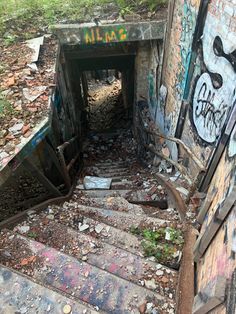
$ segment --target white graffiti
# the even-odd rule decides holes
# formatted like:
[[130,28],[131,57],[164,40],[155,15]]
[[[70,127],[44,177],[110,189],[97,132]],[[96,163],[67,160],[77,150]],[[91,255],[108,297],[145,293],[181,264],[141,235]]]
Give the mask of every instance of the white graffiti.
[[193,119],[199,135],[205,140],[210,143],[214,142],[219,134],[227,117],[228,110],[229,106],[225,101],[223,97],[219,97],[219,92],[213,87],[209,73],[204,73],[199,79],[197,83],[193,100]]
[[232,132],[229,143],[228,152],[229,157],[232,157],[236,155],[236,124]]
[[[208,13],[204,29],[203,40],[202,38],[203,48],[203,58],[208,71],[202,74],[198,80],[195,89],[193,99],[193,121],[199,136],[207,142],[212,143],[216,141],[220,134],[230,108],[233,103],[236,78],[235,66],[232,62],[230,57],[232,52],[236,49],[236,35],[228,28],[223,27],[219,28],[216,27],[217,21],[214,16]],[[213,84],[213,74],[218,76],[217,85]]]

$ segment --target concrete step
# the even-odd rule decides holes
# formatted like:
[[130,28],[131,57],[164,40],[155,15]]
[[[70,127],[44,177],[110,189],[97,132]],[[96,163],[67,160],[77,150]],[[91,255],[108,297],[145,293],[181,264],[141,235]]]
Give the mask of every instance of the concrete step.
[[84,216],[89,217],[107,224],[125,231],[129,232],[131,227],[138,227],[142,226],[144,228],[150,228],[163,226],[167,226],[169,223],[169,221],[156,218],[150,217],[146,215],[141,215],[122,212],[100,208],[82,205],[78,205],[75,209],[73,207],[64,211],[65,212],[71,211],[73,209],[73,212],[78,214],[78,216]]
[[[54,220],[62,224],[64,224],[76,230],[81,233],[83,232],[87,234],[105,242],[133,253],[139,256],[143,256],[143,252],[141,244],[139,239],[135,236],[127,232],[121,230],[117,228],[111,226],[105,223],[100,222],[88,217],[82,217],[74,210],[65,210],[59,207],[57,210],[54,206]],[[43,211],[40,215],[29,217],[27,221],[22,223],[24,225],[28,225],[29,221],[34,220],[32,221],[44,220],[47,222],[49,221],[48,214]],[[83,231],[80,231],[79,224],[82,223],[90,226]],[[98,234],[95,230],[95,226],[99,225],[102,227],[102,231]]]
[[98,167],[109,167],[113,168],[118,167],[129,167],[132,163],[136,162],[136,159],[130,159],[126,161],[111,161],[105,162],[107,161],[102,162],[98,162],[93,165],[93,166]]
[[[124,180],[123,181],[119,181],[113,182],[112,180],[111,187],[111,191],[112,189],[115,190],[122,190],[122,189],[126,190],[130,188],[131,187],[133,187],[134,183],[132,181]],[[79,185],[78,183],[78,187],[75,187],[79,190],[85,190],[85,188],[84,188],[82,183]]]
[[[75,298],[98,307],[102,310],[109,313],[139,313],[139,307],[151,299],[153,304],[155,304],[160,311],[167,305],[172,309],[174,303],[160,295],[107,272],[85,262],[78,261],[77,259],[60,252],[43,244],[8,231],[3,231],[1,238],[0,256],[1,262],[7,264],[32,277],[39,283],[48,286],[50,286],[60,291],[71,295]],[[8,258],[3,253],[4,251],[8,253]]]
[[[34,234],[36,235],[34,239],[44,244],[83,261],[85,261],[92,265],[125,279],[142,286],[150,278],[152,278],[153,286],[154,291],[168,298],[171,294],[173,300],[175,293],[175,288],[177,281],[176,272],[167,269],[161,265],[150,261],[137,255],[109,244],[86,234],[80,233],[76,230],[54,221],[48,223],[43,220],[37,220],[39,221],[28,224],[30,228],[27,234]],[[98,224],[96,229],[98,234],[102,231],[103,227]],[[15,230],[21,233],[21,227]],[[168,280],[164,284],[163,279]],[[167,292],[167,282],[169,290]]]
[[131,172],[127,170],[128,171],[118,171],[110,172],[106,171],[104,172],[100,171],[102,172],[99,171],[95,172],[97,176],[107,178],[111,178],[119,176],[123,176],[132,175],[132,173]]
[[88,206],[101,208],[105,209],[112,210],[134,214],[140,215],[141,214],[145,215],[145,213],[141,206],[139,205],[129,203],[125,198],[121,197],[116,197],[96,198],[91,197],[87,198],[78,198],[80,197],[76,198],[76,205],[79,204]]
[[131,181],[135,179],[135,175],[131,174],[130,175],[126,175],[120,176],[121,175],[116,176],[112,176],[112,181],[113,183],[118,182],[122,180],[129,180]]
[[3,266],[0,266],[0,302],[1,306],[0,310],[0,314],[15,313],[22,313],[33,314],[37,313],[41,314],[48,313],[62,313],[67,308],[71,309],[71,312],[75,314],[79,314],[83,313],[94,314],[98,312],[92,309],[91,309],[79,302],[71,299],[34,282],[33,281],[17,272]]
[[112,173],[110,174],[115,173],[125,173],[130,171],[130,168],[128,167],[118,167],[114,168],[108,167],[89,167],[87,168],[86,169],[86,170],[91,171],[97,172],[98,174],[103,173],[108,173],[106,174]]
[[127,190],[125,189],[123,190],[81,190],[82,195],[86,197],[100,198],[111,197],[119,196],[124,197],[128,194],[127,193],[131,192],[131,190]]

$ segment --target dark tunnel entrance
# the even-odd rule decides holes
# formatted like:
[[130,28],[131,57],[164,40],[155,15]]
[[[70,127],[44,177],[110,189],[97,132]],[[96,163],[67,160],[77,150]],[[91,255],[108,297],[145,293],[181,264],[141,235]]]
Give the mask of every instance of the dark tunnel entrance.
[[89,48],[86,49],[70,50],[66,47],[65,55],[66,65],[70,79],[73,95],[74,104],[81,113],[81,131],[84,135],[91,131],[98,132],[130,127],[132,123],[134,96],[134,82],[135,60],[135,44],[113,44],[108,46],[99,46],[95,49]]

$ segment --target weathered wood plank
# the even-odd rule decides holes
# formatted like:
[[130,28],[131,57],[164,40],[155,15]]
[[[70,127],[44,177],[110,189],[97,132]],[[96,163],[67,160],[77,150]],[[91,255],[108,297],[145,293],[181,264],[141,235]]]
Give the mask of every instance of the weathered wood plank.
[[206,197],[202,205],[197,217],[197,221],[201,224],[202,224],[206,215],[206,214],[208,211],[212,203],[213,199],[213,195],[217,193],[218,189],[214,191],[214,194],[212,190]]
[[226,283],[226,278],[222,276],[217,276],[216,279],[208,283],[206,287],[195,296],[194,301],[193,309],[192,313],[195,314],[203,314],[207,313],[214,308],[224,302],[225,297]]
[[236,198],[236,187],[235,185],[230,194],[225,200],[222,205],[219,206],[214,215],[211,221],[207,227],[205,231],[198,239],[195,245],[194,250],[194,259],[196,263],[201,257],[204,253],[208,247],[210,243],[215,236],[218,230],[222,224],[226,217],[234,206]]

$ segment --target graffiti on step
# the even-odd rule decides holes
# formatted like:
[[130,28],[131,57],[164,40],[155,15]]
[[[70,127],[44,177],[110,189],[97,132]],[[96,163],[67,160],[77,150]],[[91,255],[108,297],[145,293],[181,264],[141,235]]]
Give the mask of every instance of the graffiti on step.
[[[229,37],[226,37],[223,33],[222,29],[210,26],[218,24],[214,17],[208,13],[202,39],[203,53],[203,57],[206,68],[205,72],[198,78],[194,92],[193,99],[193,122],[200,138],[209,143],[214,143],[219,137],[231,107],[235,99],[235,93],[236,69],[234,59],[236,48],[236,35],[229,31]],[[228,38],[232,38],[229,42]]]
[[115,26],[113,27],[106,28],[104,29],[99,27],[91,28],[85,28],[84,31],[84,39],[86,44],[104,43],[117,42],[122,42],[126,40],[127,40],[128,35],[127,30],[124,26]]

